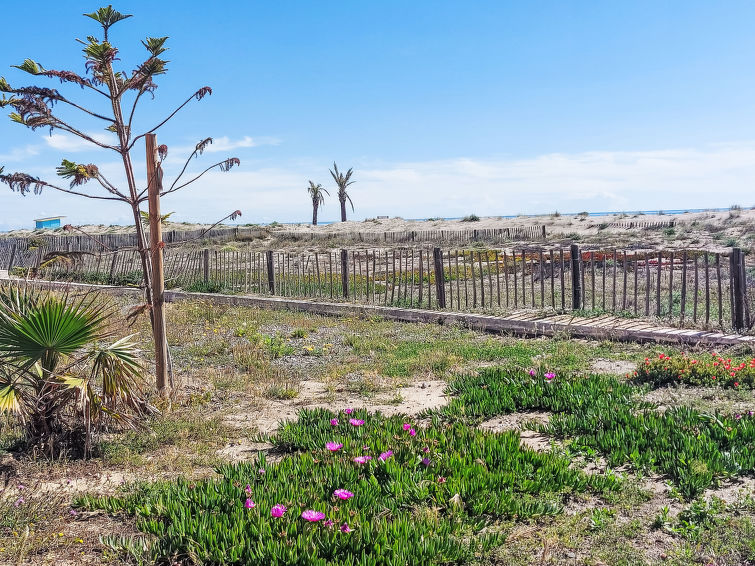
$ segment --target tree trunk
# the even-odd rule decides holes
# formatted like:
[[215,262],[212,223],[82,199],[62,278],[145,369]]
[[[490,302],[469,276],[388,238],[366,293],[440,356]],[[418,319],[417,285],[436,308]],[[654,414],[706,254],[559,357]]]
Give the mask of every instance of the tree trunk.
[[313,206],[313,218],[312,222],[313,226],[317,226],[318,207],[318,203],[314,203]]
[[347,220],[346,213],[346,199],[344,198],[340,199],[341,213],[341,221],[344,222]]

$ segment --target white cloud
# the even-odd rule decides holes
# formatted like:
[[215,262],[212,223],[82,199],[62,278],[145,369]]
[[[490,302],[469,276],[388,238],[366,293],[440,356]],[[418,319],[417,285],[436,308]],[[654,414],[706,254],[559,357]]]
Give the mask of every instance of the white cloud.
[[[560,212],[677,209],[755,205],[752,188],[755,183],[755,142],[653,151],[594,151],[570,154],[549,154],[526,158],[462,158],[432,161],[379,164],[354,162],[354,183],[349,190],[356,207],[355,219],[385,215],[413,218],[435,216],[457,217],[472,213],[483,215]],[[331,193],[321,214],[323,220],[337,220],[339,207],[327,163],[317,166],[293,162],[286,166],[246,169],[244,164],[228,173],[210,172],[195,184],[165,199],[163,209],[176,211],[176,221],[214,221],[239,208],[244,212],[240,222],[307,221],[311,214],[311,204],[306,191],[308,178],[322,182]],[[76,206],[85,201],[70,196],[71,222],[111,223],[114,213],[89,200],[84,207]],[[0,210],[9,211],[1,221],[11,222],[17,216],[18,196],[0,192]],[[60,206],[55,213],[64,213],[70,208]]]
[[0,154],[0,164],[10,162],[21,162],[27,159],[27,158],[37,156],[39,153],[40,148],[36,145],[26,145],[28,146],[14,148],[8,153],[4,154]]
[[[86,140],[80,138],[73,135],[54,133],[43,138],[50,148],[61,151],[70,152],[90,151],[94,149],[98,149],[98,146]],[[117,143],[113,134],[94,132],[86,132],[86,135],[101,143],[110,144]]]
[[[204,153],[228,152],[241,148],[251,148],[266,145],[278,145],[281,143],[279,139],[272,137],[254,137],[248,136],[235,140],[230,139],[227,135],[213,139],[213,143],[206,146]],[[169,155],[175,159],[179,160],[184,159],[195,149],[196,144],[189,146],[169,146]]]

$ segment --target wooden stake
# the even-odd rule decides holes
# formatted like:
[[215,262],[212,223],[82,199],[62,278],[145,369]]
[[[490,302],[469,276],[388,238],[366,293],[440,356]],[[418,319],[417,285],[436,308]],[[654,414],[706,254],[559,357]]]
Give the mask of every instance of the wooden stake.
[[148,185],[148,199],[150,230],[150,250],[152,258],[152,299],[151,312],[155,345],[155,360],[156,386],[159,393],[162,397],[168,397],[168,371],[169,367],[164,310],[163,246],[161,228],[160,199],[162,171],[159,164],[155,134],[146,134],[146,158]]

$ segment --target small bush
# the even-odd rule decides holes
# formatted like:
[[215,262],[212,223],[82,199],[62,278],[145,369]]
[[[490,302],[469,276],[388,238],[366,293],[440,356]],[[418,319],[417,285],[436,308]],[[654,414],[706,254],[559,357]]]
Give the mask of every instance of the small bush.
[[656,358],[648,358],[640,365],[635,373],[638,380],[644,383],[650,383],[657,386],[673,383],[680,383],[699,386],[711,386],[752,389],[755,385],[755,358],[748,360],[740,360],[726,359],[714,353],[705,355],[701,359],[684,355],[672,356],[661,354]]
[[461,219],[461,222],[476,222],[480,221],[480,218],[475,214],[470,214]]

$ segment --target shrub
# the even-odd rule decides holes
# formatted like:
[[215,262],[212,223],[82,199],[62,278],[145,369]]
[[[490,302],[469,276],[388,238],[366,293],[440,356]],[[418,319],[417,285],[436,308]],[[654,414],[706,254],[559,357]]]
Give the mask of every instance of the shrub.
[[461,222],[477,222],[481,219],[475,214],[471,214],[466,216],[461,219]]
[[[40,448],[49,458],[57,455],[61,444],[70,443],[70,447],[89,455],[92,432],[112,420],[134,425],[135,418],[146,409],[139,385],[142,369],[136,345],[129,336],[108,344],[106,340],[113,338],[110,321],[117,311],[92,294],[79,297],[40,292],[9,286],[0,290],[0,413],[9,413],[23,425],[29,445]],[[83,433],[84,447],[77,445]]]
[[700,386],[710,386],[751,389],[755,388],[755,359],[725,359],[714,352],[700,357],[690,357],[684,354],[673,356],[668,356],[662,353],[656,358],[646,358],[644,363],[640,364],[635,373],[638,381],[656,386],[677,383]]

